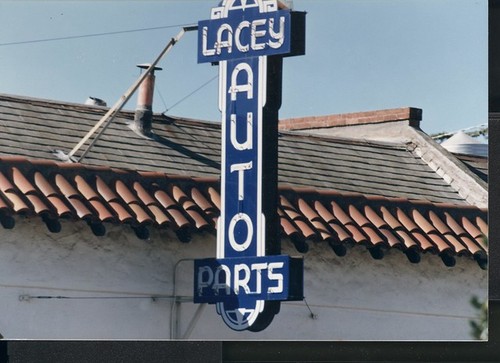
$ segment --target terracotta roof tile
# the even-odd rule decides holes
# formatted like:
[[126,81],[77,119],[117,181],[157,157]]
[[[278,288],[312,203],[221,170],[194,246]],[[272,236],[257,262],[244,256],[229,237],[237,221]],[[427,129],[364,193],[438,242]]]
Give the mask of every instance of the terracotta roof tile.
[[317,231],[320,235],[322,240],[326,240],[331,239],[331,232],[329,232],[329,228],[323,223],[320,217],[317,212],[312,209],[304,199],[300,198],[298,201],[298,205],[299,209],[304,216],[308,219],[310,223]]
[[[0,161],[0,221],[4,228],[14,228],[16,214],[39,215],[51,231],[57,233],[61,227],[57,218],[64,217],[86,220],[95,235],[105,235],[104,223],[119,223],[131,225],[139,238],[146,238],[150,235],[144,225],[173,229],[181,241],[188,242],[191,231],[195,233],[208,229],[215,234],[216,221],[219,215],[220,199],[217,179],[198,179],[154,173],[141,173],[101,167],[97,168],[74,164],[69,167],[65,164],[19,158],[2,157]],[[423,252],[437,253],[447,266],[453,266],[456,256],[474,257],[482,268],[487,268],[487,247],[483,240],[487,231],[486,211],[471,206],[435,204],[423,201],[411,201],[407,199],[383,198],[355,193],[343,193],[300,188],[280,187],[280,203],[277,209],[283,236],[289,238],[299,252],[305,253],[308,248],[307,242],[328,243],[338,256],[344,256],[349,248],[358,245],[365,246],[374,258],[382,258],[384,249],[396,248],[405,253],[411,262],[418,263]]]
[[401,247],[401,240],[395,234],[391,232],[391,229],[387,223],[387,222],[382,219],[382,217],[377,214],[370,206],[366,205],[364,208],[365,214],[366,216],[385,238],[389,246],[394,248]]
[[154,194],[156,199],[158,200],[174,222],[177,228],[184,228],[189,226],[190,224],[189,220],[182,214],[179,207],[176,203],[165,191],[161,190],[157,190]]
[[60,217],[68,217],[71,213],[71,211],[67,205],[63,201],[59,193],[56,192],[56,191],[46,178],[39,172],[35,172],[34,177],[34,181],[37,186],[45,197],[47,198],[50,203],[54,207],[56,215]]
[[134,182],[133,187],[137,194],[138,199],[142,201],[153,215],[156,223],[161,226],[164,225],[170,225],[173,223],[168,216],[162,211],[160,207],[160,203],[153,198],[139,182]]
[[191,190],[191,195],[192,199],[206,215],[210,218],[212,224],[212,228],[216,226],[216,222],[218,218],[219,213],[218,212],[218,208],[211,203],[203,194],[198,188],[194,187]]
[[336,240],[341,243],[347,243],[354,242],[351,235],[349,234],[335,216],[329,211],[326,208],[321,202],[317,201],[315,203],[315,207],[321,217],[328,223],[331,228],[335,233]]
[[28,211],[29,211],[29,207],[23,201],[19,196],[14,187],[8,180],[2,172],[0,172],[0,190],[8,201],[10,202],[14,211],[18,213],[22,213]]
[[331,204],[333,213],[337,218],[342,225],[348,230],[351,235],[352,239],[357,243],[361,244],[365,244],[369,242],[367,237],[357,226],[352,219],[347,213],[343,211],[339,204],[332,200]]
[[280,201],[282,209],[285,213],[290,219],[299,229],[306,239],[317,240],[318,236],[317,232],[307,223],[307,218],[303,214],[298,212],[296,208],[288,201],[286,197],[281,196]]

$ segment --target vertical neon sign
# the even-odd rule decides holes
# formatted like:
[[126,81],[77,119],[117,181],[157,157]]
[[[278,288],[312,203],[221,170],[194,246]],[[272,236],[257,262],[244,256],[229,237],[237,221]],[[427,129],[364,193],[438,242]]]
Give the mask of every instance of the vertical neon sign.
[[211,20],[199,21],[198,40],[198,63],[219,63],[219,106],[222,114],[221,195],[221,215],[218,222],[217,253],[216,259],[195,260],[195,303],[214,302],[226,325],[235,330],[259,331],[267,327],[278,312],[280,300],[302,300],[302,260],[280,255],[279,228],[279,219],[277,215],[277,135],[278,111],[281,105],[282,57],[304,54],[305,34],[305,13],[280,10],[276,0],[223,0],[219,7],[212,9]]

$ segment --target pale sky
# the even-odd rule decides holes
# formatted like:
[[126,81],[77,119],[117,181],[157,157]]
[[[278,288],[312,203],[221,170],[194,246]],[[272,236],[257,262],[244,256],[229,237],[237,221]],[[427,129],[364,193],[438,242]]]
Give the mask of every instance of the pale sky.
[[[325,115],[411,106],[424,109],[421,127],[427,132],[453,131],[487,123],[487,0],[293,0],[295,10],[307,12],[307,47],[305,56],[284,59],[283,105],[280,114],[281,118]],[[204,0],[110,1],[67,1],[0,1],[0,93],[82,103],[90,96],[101,98],[112,106],[139,76],[136,63],[151,63],[182,26],[210,18],[210,9],[218,5],[218,1]],[[176,116],[215,121],[221,120],[217,106],[218,85],[215,80],[181,102],[184,98],[217,75],[217,67],[206,64],[197,64],[197,37],[193,32],[186,35],[159,64],[164,70],[157,73],[154,111]],[[125,108],[135,108],[135,98]]]

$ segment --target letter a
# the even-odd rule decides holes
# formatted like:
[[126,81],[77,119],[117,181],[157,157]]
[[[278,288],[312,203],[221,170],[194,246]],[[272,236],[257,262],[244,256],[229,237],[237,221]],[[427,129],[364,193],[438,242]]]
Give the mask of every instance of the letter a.
[[[237,94],[240,92],[247,92],[247,99],[253,99],[253,73],[252,69],[250,65],[246,63],[240,63],[235,68],[232,74],[231,81],[231,87],[229,91],[231,94],[231,101],[237,101]],[[245,71],[247,74],[247,83],[240,85],[237,82],[238,76],[241,71]]]

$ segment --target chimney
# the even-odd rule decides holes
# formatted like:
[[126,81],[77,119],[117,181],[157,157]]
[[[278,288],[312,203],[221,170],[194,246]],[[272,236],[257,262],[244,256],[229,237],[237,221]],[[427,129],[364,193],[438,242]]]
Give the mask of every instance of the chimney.
[[[153,113],[152,109],[154,90],[155,78],[154,71],[163,69],[159,67],[154,67],[153,69],[143,81],[140,86],[139,89],[135,113],[133,129],[137,132],[143,135],[148,135],[151,133],[152,123],[152,117]],[[148,69],[151,64],[138,64],[137,67],[144,69]]]

